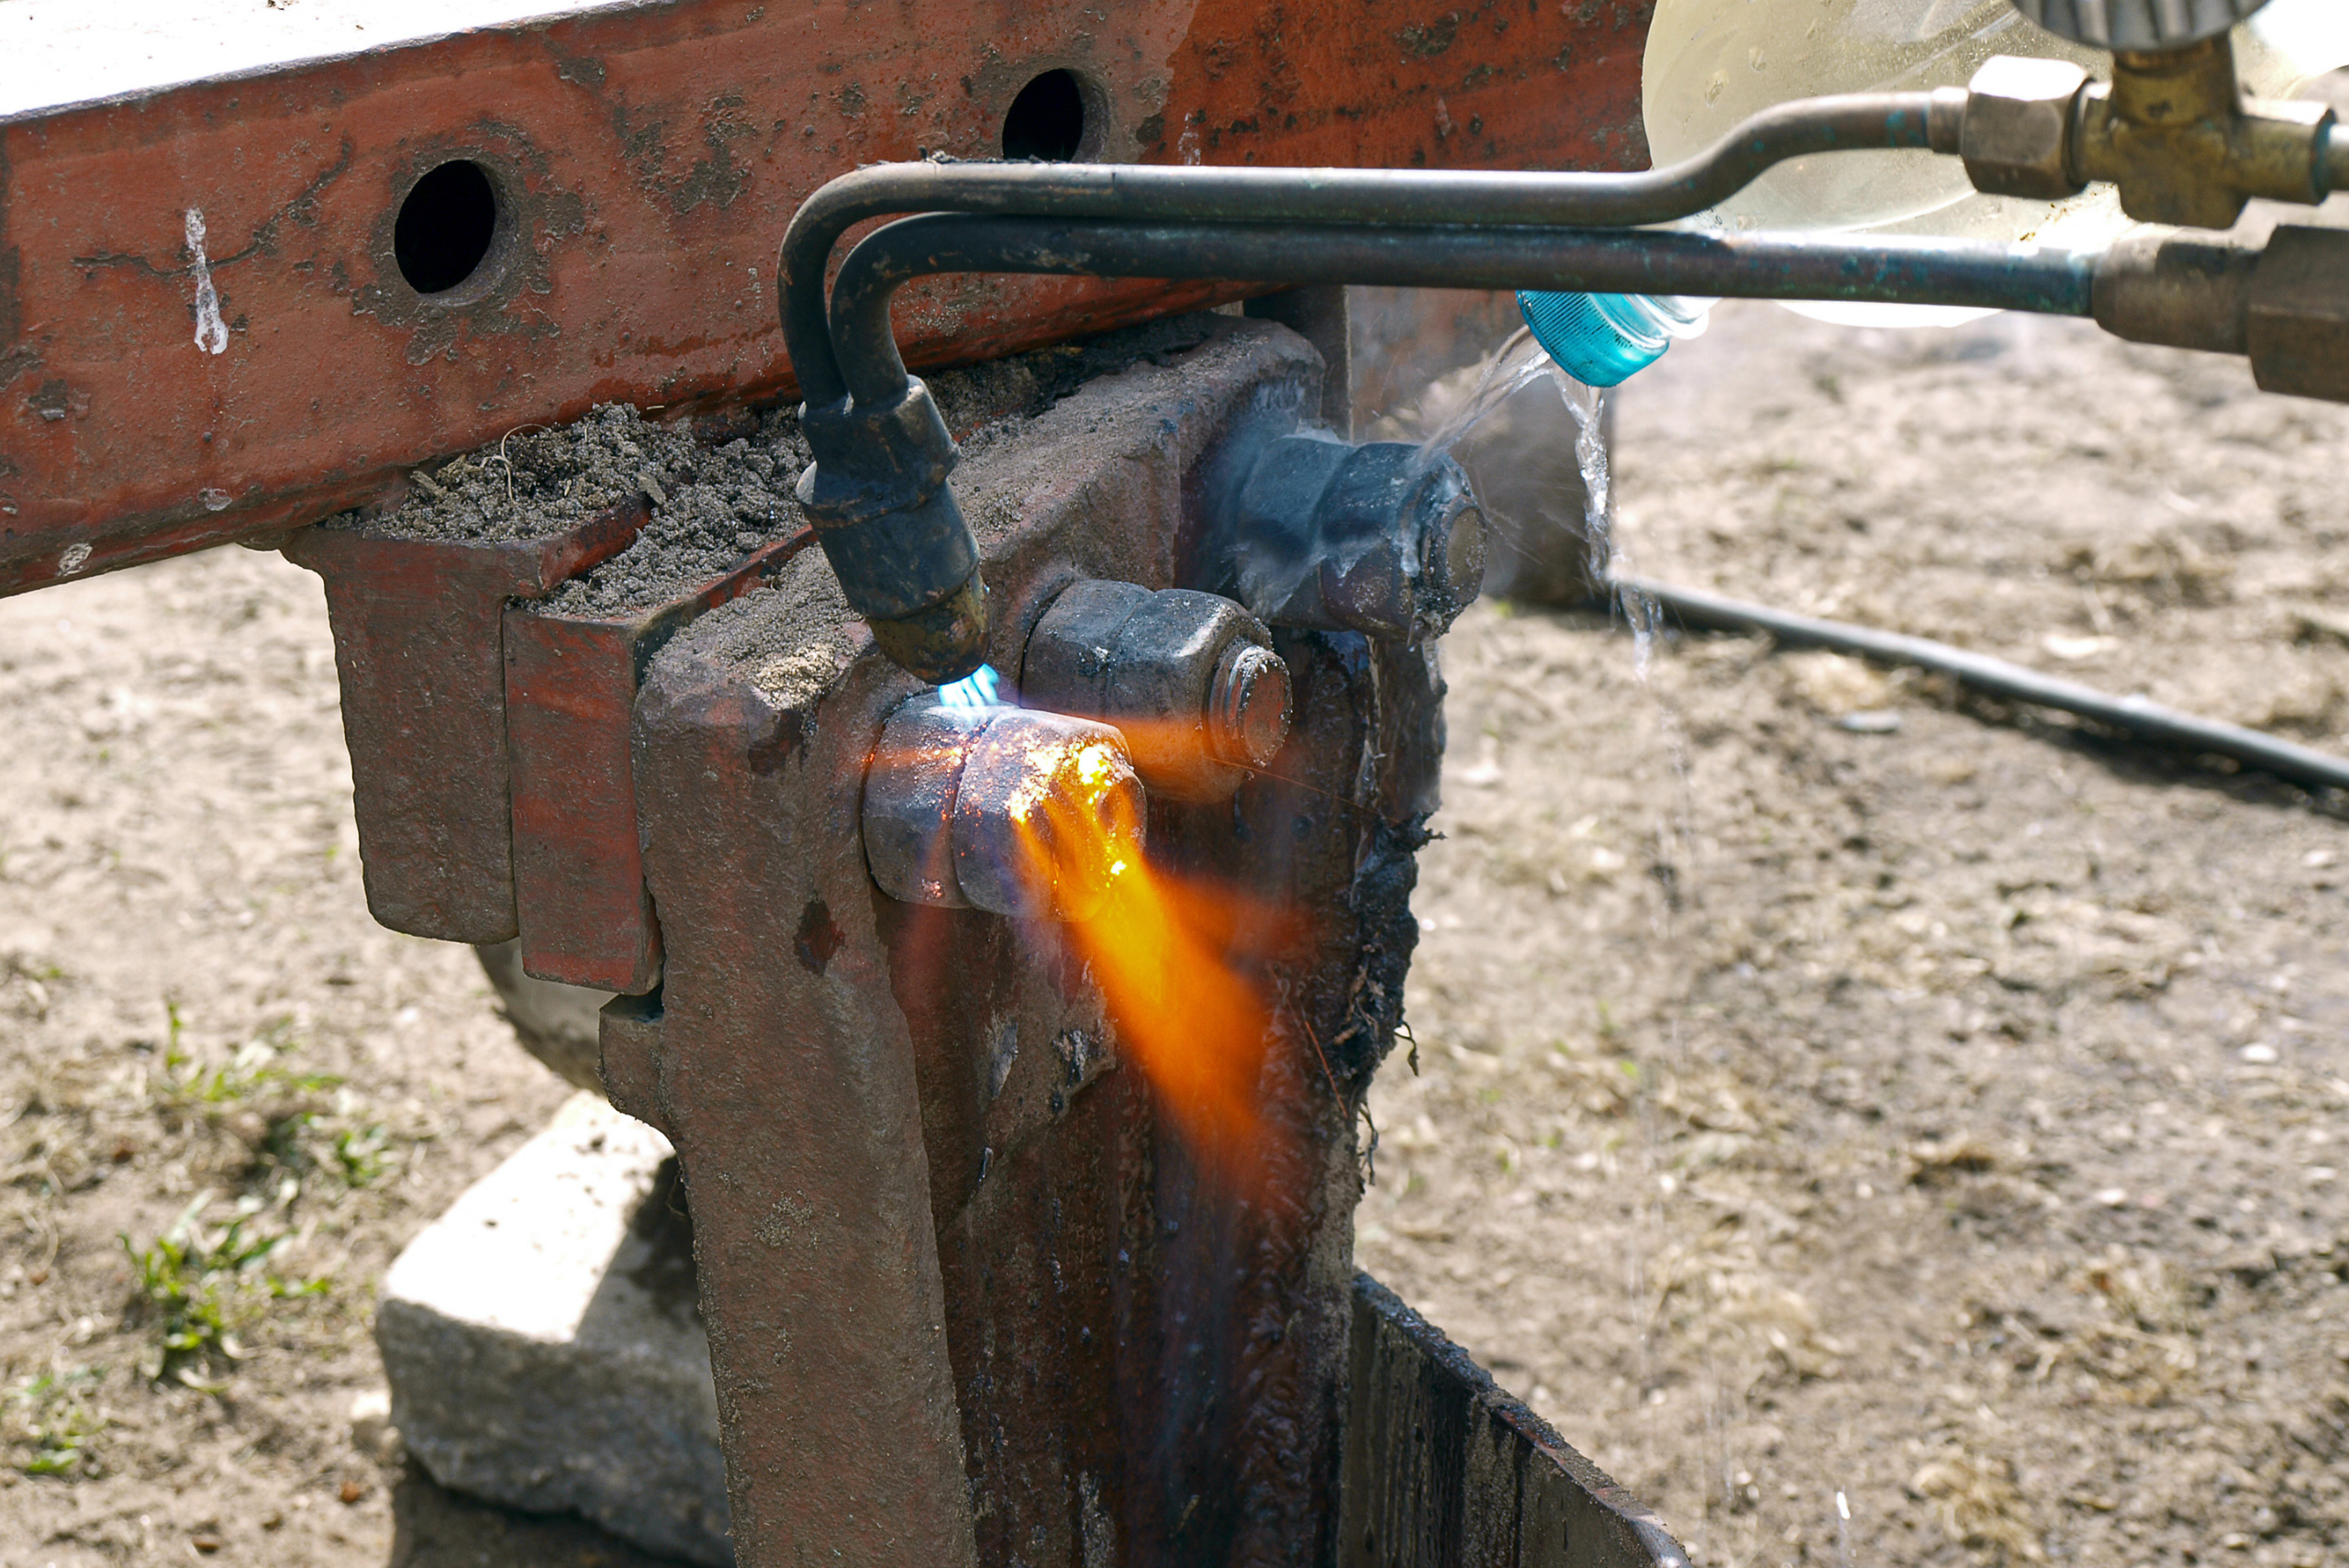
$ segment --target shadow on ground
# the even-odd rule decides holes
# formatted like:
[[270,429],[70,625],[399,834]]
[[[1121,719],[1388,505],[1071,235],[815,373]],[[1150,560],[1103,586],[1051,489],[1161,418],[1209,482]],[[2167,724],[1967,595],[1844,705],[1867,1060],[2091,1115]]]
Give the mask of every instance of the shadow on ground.
[[388,1568],[685,1568],[682,1560],[648,1553],[593,1527],[576,1517],[530,1515],[506,1509],[444,1489],[411,1461],[391,1490],[393,1540]]

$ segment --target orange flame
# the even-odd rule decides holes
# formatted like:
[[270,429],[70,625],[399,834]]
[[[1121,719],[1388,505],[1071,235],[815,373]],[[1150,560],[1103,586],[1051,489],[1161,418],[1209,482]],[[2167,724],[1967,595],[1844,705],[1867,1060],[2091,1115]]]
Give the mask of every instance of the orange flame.
[[1131,826],[1108,814],[1081,808],[1052,813],[1050,830],[1027,837],[1028,852],[1054,865],[1057,878],[1072,860],[1107,865],[1108,892],[1094,914],[1065,928],[1103,993],[1122,1049],[1151,1080],[1162,1104],[1204,1166],[1238,1177],[1261,1165],[1271,1140],[1260,1084],[1274,1020],[1260,989],[1230,958],[1236,941],[1276,933],[1284,919],[1229,889],[1186,882],[1148,862]]

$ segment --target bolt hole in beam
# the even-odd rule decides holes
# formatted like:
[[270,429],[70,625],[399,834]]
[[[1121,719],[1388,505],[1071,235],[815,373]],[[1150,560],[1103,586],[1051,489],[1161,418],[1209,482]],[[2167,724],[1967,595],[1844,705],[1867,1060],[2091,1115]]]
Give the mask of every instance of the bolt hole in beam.
[[473,276],[490,252],[497,229],[498,200],[488,172],[477,162],[457,159],[436,166],[416,182],[399,208],[394,229],[394,254],[400,274],[419,295],[441,295],[459,287]]
[[1084,88],[1074,72],[1056,68],[1039,74],[1023,87],[1006,114],[1001,146],[1006,159],[1062,162],[1077,160],[1084,146],[1087,122]]

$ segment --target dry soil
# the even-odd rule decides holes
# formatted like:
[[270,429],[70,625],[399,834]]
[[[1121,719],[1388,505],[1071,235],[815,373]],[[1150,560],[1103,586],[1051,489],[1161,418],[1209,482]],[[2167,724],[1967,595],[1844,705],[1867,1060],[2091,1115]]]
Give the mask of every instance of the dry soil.
[[[1630,638],[1602,618],[1482,607],[1445,644],[1452,728],[1442,842],[1427,851],[1411,1008],[1420,1072],[1392,1059],[1372,1098],[1385,1135],[1361,1255],[1609,1470],[1655,1503],[1706,1563],[2332,1563],[2349,1559],[2349,924],[2340,893],[2349,859],[2338,802],[1970,701],[1928,681],[1748,639],[1664,637],[1641,674]],[[1617,479],[1630,565],[1648,575],[1958,643],[2339,750],[2343,724],[2349,411],[2257,395],[2240,364],[2114,344],[2084,326],[2012,317],[1921,336],[1838,332],[1764,306],[1732,307],[1622,396]]]

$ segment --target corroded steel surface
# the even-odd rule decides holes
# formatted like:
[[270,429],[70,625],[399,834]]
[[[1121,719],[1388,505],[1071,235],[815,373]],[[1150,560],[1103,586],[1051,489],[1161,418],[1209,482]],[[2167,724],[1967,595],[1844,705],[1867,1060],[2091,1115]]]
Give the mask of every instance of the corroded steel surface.
[[1690,1568],[1687,1556],[1646,1507],[1564,1441],[1538,1415],[1499,1387],[1467,1354],[1365,1273],[1353,1281],[1352,1385],[1339,1568]]
[[[1061,926],[890,901],[869,884],[856,834],[864,759],[911,683],[879,656],[812,555],[767,593],[703,616],[653,659],[637,710],[636,775],[649,877],[669,947],[662,991],[607,1030],[606,1074],[621,1104],[662,1124],[677,1144],[689,1186],[729,1461],[738,1553],[747,1568],[806,1561],[1132,1565],[1328,1562],[1334,1551],[1341,1406],[1349,1362],[1348,1236],[1358,1185],[1350,1105],[1391,1035],[1409,941],[1409,851],[1434,779],[1437,684],[1417,652],[1307,633],[1284,650],[1299,676],[1298,729],[1275,782],[1217,806],[1152,806],[1153,857],[1266,905],[1293,899],[1313,917],[1275,921],[1235,941],[1275,1011],[1262,1074],[1273,1152],[1241,1189],[1192,1158]],[[1005,664],[1070,577],[1115,573],[1174,586],[1187,489],[1238,408],[1319,405],[1316,364],[1297,339],[1235,321],[1177,363],[1097,383],[971,460],[963,473],[990,577],[1005,598],[994,656]]]
[[[1412,0],[1307,8],[1254,0],[1168,0],[1105,11],[1077,0],[999,0],[952,8],[784,0],[669,0],[538,21],[0,121],[0,593],[297,525],[383,490],[405,465],[615,398],[650,406],[786,394],[792,385],[773,299],[774,248],[798,201],[828,178],[863,162],[923,155],[996,156],[1009,104],[1039,72],[1066,68],[1085,83],[1087,159],[1449,167],[1633,167],[1644,162],[1636,93],[1650,0],[1435,7]],[[898,317],[916,363],[979,358],[1231,293],[1230,286],[991,278],[909,291]],[[395,218],[416,182],[451,159],[478,163],[497,189],[500,217],[483,268],[445,295],[418,295],[395,256]]]
[[630,725],[641,674],[654,653],[696,616],[768,585],[783,566],[813,542],[812,532],[803,529],[760,547],[730,570],[655,606],[632,614],[591,617],[524,603],[508,606],[504,617],[505,697],[509,756],[516,912],[523,968],[537,978],[629,994],[644,992],[658,981],[662,954],[660,930],[643,877],[630,753]]
[[502,629],[508,601],[536,599],[631,543],[648,517],[640,496],[552,535],[514,541],[416,539],[350,528],[310,528],[288,542],[288,556],[323,577],[335,642],[345,732],[352,764],[355,810],[370,911],[382,925],[413,935],[480,944],[505,941],[517,934]]
[[[818,561],[803,555],[762,593],[700,617],[651,660],[636,712],[635,773],[649,879],[669,945],[661,991],[606,1009],[603,1072],[616,1104],[664,1128],[687,1178],[743,1568],[820,1562],[1086,1568],[1440,1563],[1656,1568],[1682,1560],[1653,1522],[1504,1396],[1432,1333],[1369,1342],[1351,1263],[1352,1212],[1362,1190],[1354,1110],[1399,1021],[1404,971],[1418,931],[1408,905],[1442,751],[1441,682],[1421,649],[1337,630],[1278,634],[1296,683],[1296,725],[1273,770],[1219,804],[1151,803],[1153,873],[1215,889],[1231,921],[1217,948],[1266,1009],[1245,1050],[1260,1121],[1246,1161],[1199,1139],[1174,1084],[1148,1069],[1141,1021],[1109,1008],[1085,929],[893,900],[873,889],[857,840],[863,773],[912,682],[881,657]],[[1234,320],[1178,361],[1097,382],[973,457],[963,474],[989,577],[1005,599],[991,656],[1006,664],[1071,578],[1119,572],[1158,589],[1197,579],[1198,507],[1244,418],[1319,407],[1319,366],[1288,332]],[[1365,1481],[1349,1473],[1347,1424],[1370,1385],[1379,1436],[1352,1463],[1396,1462]],[[1349,1518],[1385,1529],[1367,1558],[1342,1532]],[[1192,1015],[1187,1043],[1215,1043]],[[1424,1412],[1441,1430],[1400,1429]]]

